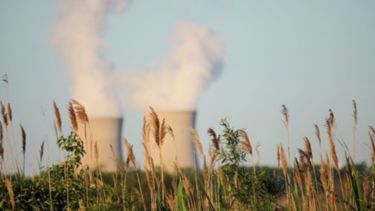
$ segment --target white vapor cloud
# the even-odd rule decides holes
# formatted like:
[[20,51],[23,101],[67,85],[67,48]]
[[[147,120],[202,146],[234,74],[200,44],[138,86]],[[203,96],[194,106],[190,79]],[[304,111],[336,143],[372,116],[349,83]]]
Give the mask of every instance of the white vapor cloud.
[[212,31],[203,26],[185,21],[177,24],[174,29],[173,34],[173,47],[167,56],[145,70],[135,71],[129,74],[125,74],[121,80],[133,91],[132,96],[132,100],[135,106],[143,109],[151,106],[160,110],[192,110],[196,109],[198,99],[201,92],[205,90],[210,83],[219,76],[222,71],[223,61],[223,45],[216,34]]

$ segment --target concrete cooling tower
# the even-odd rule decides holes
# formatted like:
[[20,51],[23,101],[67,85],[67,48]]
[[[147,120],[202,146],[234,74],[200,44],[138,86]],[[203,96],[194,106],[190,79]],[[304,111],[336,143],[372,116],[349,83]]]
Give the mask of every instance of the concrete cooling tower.
[[[88,165],[92,170],[100,167],[100,170],[104,172],[113,172],[117,170],[118,164],[123,164],[121,145],[121,132],[123,119],[121,118],[103,117],[105,118],[91,118],[89,121],[90,127],[86,127],[86,135],[85,148],[86,154],[83,158],[82,163],[84,165]],[[84,130],[81,126],[78,132],[81,138],[85,141],[85,134]],[[96,161],[95,154],[95,149],[94,145],[97,141],[98,159]],[[112,145],[112,150],[110,146],[110,145]],[[92,143],[89,141],[92,140]]]
[[[164,117],[167,124],[172,128],[174,135],[175,141],[168,133],[166,136],[163,143],[162,148],[162,155],[163,163],[165,170],[170,172],[174,172],[176,162],[179,168],[185,168],[194,167],[196,160],[196,154],[194,148],[191,132],[191,128],[195,128],[195,123],[196,111],[156,111],[156,112],[161,122]],[[149,152],[154,162],[154,166],[160,166],[159,149],[152,137],[150,134],[150,138],[147,143]]]

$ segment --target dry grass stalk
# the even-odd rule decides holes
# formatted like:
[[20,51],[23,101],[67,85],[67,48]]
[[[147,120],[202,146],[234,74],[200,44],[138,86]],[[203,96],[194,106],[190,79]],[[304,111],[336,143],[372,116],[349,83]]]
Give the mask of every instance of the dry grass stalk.
[[333,113],[331,109],[329,109],[329,116],[326,120],[326,123],[328,135],[329,140],[330,152],[331,158],[334,164],[336,169],[337,169],[338,171],[339,167],[338,159],[335,147],[334,138],[334,134],[335,118]]
[[313,155],[310,141],[309,140],[307,137],[304,137],[304,141],[305,147],[306,152],[310,159],[313,159]]
[[288,127],[289,123],[289,113],[287,108],[283,103],[282,107],[282,111],[281,112],[284,117],[284,120],[283,121],[286,127]]
[[10,180],[7,178],[5,178],[4,181],[5,185],[7,189],[11,204],[13,210],[17,209],[16,208],[15,199],[15,197],[12,184]]
[[251,155],[253,154],[253,149],[251,144],[250,139],[248,135],[245,130],[240,130],[240,134],[239,134],[242,139],[241,143],[243,148],[245,151],[246,152]]
[[372,161],[375,165],[375,132],[372,130],[371,129],[372,128],[370,125],[370,130],[371,130],[369,133],[370,141],[371,141],[372,157]]
[[55,120],[56,129],[57,128],[61,136],[62,132],[62,124],[61,115],[58,107],[55,101],[53,103],[54,110]]
[[43,141],[40,147],[39,156],[41,162],[44,154],[44,143],[46,142]]
[[280,155],[280,160],[283,173],[286,178],[287,175],[287,168],[288,164],[286,158],[283,146],[281,143],[279,149],[280,153],[279,151]]
[[20,125],[21,135],[22,151],[22,152],[25,156],[26,148],[26,134],[24,129],[22,125]]
[[72,102],[69,102],[68,113],[69,111],[69,116],[71,123],[72,128],[75,132],[76,131],[78,130],[78,126],[76,114],[73,106]]
[[210,164],[209,168],[211,172],[213,170],[215,166],[215,162],[218,154],[215,152],[217,151],[212,148],[210,148],[209,152],[210,160]]
[[353,121],[352,136],[353,134],[352,143],[352,155],[354,161],[355,159],[356,149],[355,145],[356,139],[356,134],[358,122],[358,114],[357,105],[355,100],[352,100],[353,104]]
[[162,140],[159,138],[161,137],[159,133],[160,133],[160,121],[158,116],[152,107],[150,107],[151,112],[150,115],[150,126],[153,132],[154,140],[159,147],[162,143]]
[[321,137],[320,130],[317,124],[314,124],[315,130],[315,134],[319,142],[320,148],[321,150],[322,142]]
[[193,139],[196,151],[197,151],[202,160],[203,160],[205,156],[202,145],[200,139],[199,134],[197,132],[194,128],[191,128],[191,132]]
[[213,144],[213,145],[218,152],[220,149],[219,142],[219,138],[214,130],[215,129],[209,128],[207,131],[208,135],[212,136],[211,137],[211,140]]
[[73,99],[71,101],[72,104],[77,117],[78,117],[79,121],[81,121],[83,123],[88,123],[89,121],[88,116],[86,112],[85,107],[77,101]]
[[321,159],[320,168],[320,181],[322,185],[323,191],[325,194],[327,198],[328,195],[328,173],[327,175],[328,171],[327,166],[325,163],[323,158]]
[[9,121],[12,122],[12,118],[13,118],[11,105],[8,101],[7,106],[7,116]]
[[280,146],[281,145],[277,144],[277,159],[278,169],[280,166]]
[[146,144],[149,140],[149,131],[150,127],[147,121],[146,122],[146,117],[143,117],[142,133],[143,140]]
[[8,127],[9,122],[8,121],[8,117],[5,106],[4,105],[0,100],[0,104],[1,112],[2,116],[5,127]]
[[130,144],[129,143],[127,139],[125,138],[124,142],[127,152],[127,158],[125,164],[127,169],[131,163],[134,166],[132,167],[136,167],[135,158],[135,156],[133,150],[133,146]]

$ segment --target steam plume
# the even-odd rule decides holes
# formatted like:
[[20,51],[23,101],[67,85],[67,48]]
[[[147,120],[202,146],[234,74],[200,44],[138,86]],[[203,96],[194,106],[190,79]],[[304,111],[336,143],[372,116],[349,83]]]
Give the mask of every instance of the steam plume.
[[125,81],[133,91],[133,103],[138,107],[145,108],[152,106],[159,109],[192,110],[196,108],[199,95],[207,86],[213,80],[221,73],[222,67],[223,46],[216,34],[203,26],[187,22],[181,22],[176,25],[173,35],[173,47],[170,52],[165,58],[141,73],[134,73],[130,75],[126,75]]
[[54,30],[52,39],[55,46],[62,56],[72,71],[72,75],[74,79],[73,98],[84,104],[90,116],[119,116],[120,114],[118,103],[112,88],[110,78],[112,70],[110,63],[104,59],[103,54],[105,43],[103,37],[105,30],[107,13],[111,10],[120,11],[125,5],[125,1],[121,0],[60,0],[58,3],[58,18]]

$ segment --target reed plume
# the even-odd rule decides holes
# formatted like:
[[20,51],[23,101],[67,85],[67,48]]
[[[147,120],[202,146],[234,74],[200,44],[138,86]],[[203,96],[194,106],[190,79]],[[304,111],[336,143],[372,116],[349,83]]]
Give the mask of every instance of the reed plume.
[[248,135],[245,130],[240,130],[239,136],[243,139],[242,140],[241,142],[242,146],[246,153],[250,154],[251,156],[253,153],[253,149],[251,144],[250,139]]
[[7,106],[7,116],[9,121],[12,122],[12,120],[13,117],[11,105],[8,101]]
[[59,135],[62,135],[62,123],[60,111],[55,101],[53,101],[53,105],[55,118],[55,125],[59,133]]
[[355,100],[352,100],[353,104],[353,126],[352,131],[353,135],[352,142],[352,155],[354,161],[355,159],[356,149],[355,145],[356,139],[356,134],[358,122],[358,115],[357,104]]
[[69,116],[71,123],[72,128],[75,132],[76,131],[78,130],[78,126],[76,114],[74,109],[73,104],[72,102],[69,102],[68,113],[69,111]]
[[125,138],[124,142],[127,152],[127,158],[125,164],[127,168],[132,164],[134,168],[136,166],[135,161],[135,156],[133,150],[133,146],[130,144],[129,143],[127,139]]
[[287,131],[288,148],[287,150],[288,156],[288,161],[289,163],[291,158],[290,145],[291,145],[290,142],[290,138],[289,123],[289,119],[290,115],[288,110],[286,106],[283,103],[281,112],[282,114],[284,119],[282,120]]
[[337,156],[334,140],[334,132],[335,118],[333,113],[331,109],[329,109],[329,116],[326,120],[326,124],[328,135],[330,151],[331,158],[337,170],[339,169],[338,157]]
[[6,109],[3,103],[0,101],[0,105],[1,111],[2,116],[5,127],[7,128],[9,123],[8,121],[8,117]]
[[287,168],[288,164],[286,158],[283,146],[284,145],[280,144],[279,151],[280,157],[280,161],[282,169],[284,176],[287,176]]
[[25,154],[26,150],[26,134],[24,129],[22,125],[20,125],[21,135],[22,151],[23,154]]
[[43,141],[40,147],[39,156],[41,162],[44,154],[44,143],[46,142]]
[[310,141],[309,140],[307,137],[304,137],[304,141],[305,147],[306,152],[310,159],[313,159],[313,155]]
[[315,130],[315,134],[317,138],[319,143],[320,149],[321,151],[322,143],[321,136],[319,126],[316,124],[314,124]]
[[197,151],[202,160],[204,159],[205,155],[200,139],[199,135],[195,129],[193,128],[191,128],[191,132],[193,139],[196,151]]
[[215,149],[218,151],[220,150],[219,142],[219,138],[214,130],[215,129],[209,128],[207,131],[208,135],[212,136],[211,137],[211,140]]
[[88,123],[89,121],[89,119],[84,106],[81,104],[76,100],[72,99],[71,102],[73,106],[74,111],[75,111],[77,118],[78,116],[78,120],[79,120],[83,123]]

